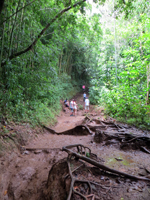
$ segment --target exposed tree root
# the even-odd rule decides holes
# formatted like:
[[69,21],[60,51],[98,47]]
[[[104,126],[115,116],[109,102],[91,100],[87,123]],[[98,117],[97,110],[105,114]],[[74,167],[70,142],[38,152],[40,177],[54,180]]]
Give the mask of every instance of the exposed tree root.
[[69,172],[70,177],[71,179],[71,183],[68,198],[67,196],[67,200],[70,200],[72,195],[72,193],[74,193],[80,196],[84,199],[87,200],[87,197],[79,192],[77,191],[76,190],[74,186],[76,182],[81,183],[87,183],[87,184],[89,187],[89,192],[92,193],[92,188],[89,181],[80,180],[75,178],[74,177],[71,170],[70,163],[70,158],[68,157],[67,161]]
[[[78,147],[82,147],[82,149],[88,149],[90,155],[91,151],[89,148],[85,147],[84,146],[80,144],[75,144],[77,145],[71,145],[63,147],[62,150],[67,152],[70,158],[75,157],[76,159],[80,159],[85,161],[99,168],[112,173],[123,176],[123,177],[127,177],[128,178],[137,180],[150,181],[150,179],[148,178],[136,176],[125,173],[117,170],[113,169],[101,164],[102,163],[97,162],[94,160],[82,155],[81,151],[79,155]],[[72,150],[69,150],[74,147],[75,147],[77,148],[77,153]],[[83,154],[85,154],[86,155],[84,150]]]
[[[137,180],[146,181],[150,182],[149,178],[131,175],[114,169],[110,168],[91,158],[92,152],[91,154],[91,149],[81,144],[76,144],[63,147],[62,150],[68,153],[68,157],[54,164],[49,173],[47,184],[43,194],[44,200],[70,200],[75,199],[94,200],[98,200],[102,199],[106,197],[112,197],[109,193],[111,191],[115,192],[119,186],[117,186],[116,183],[121,183],[116,180],[126,183],[125,178],[133,180]],[[146,184],[144,183],[141,182],[141,184]]]
[[11,135],[7,134],[3,134],[1,135],[0,136],[0,137],[4,138],[2,139],[8,138],[12,140],[18,149],[20,148],[19,141],[18,143],[17,138],[13,138]]
[[112,143],[107,141],[115,140],[118,141],[121,149],[140,149],[147,153],[150,153],[150,151],[146,148],[149,148],[150,144],[150,137],[145,136],[141,135],[142,136],[137,136],[136,134],[122,133],[115,132],[117,133],[104,131],[97,130],[94,137],[94,141],[98,143],[105,142],[104,144],[107,145],[110,143],[110,144]]
[[140,148],[145,152],[150,154],[150,150],[149,152],[145,147],[141,146]]
[[52,134],[58,134],[56,131],[44,125],[41,126]]
[[61,151],[61,149],[59,148],[34,148],[24,147],[23,145],[22,149],[25,150],[30,151],[43,150],[57,150]]
[[[80,168],[84,165],[85,165],[83,162],[82,164],[73,170],[72,169],[72,173],[79,169]],[[66,178],[70,175],[68,174],[64,177]]]
[[11,136],[7,134],[2,134],[4,135],[0,135],[0,136],[4,138],[8,138],[11,139],[16,145],[16,143],[15,139],[11,137]]
[[57,132],[54,130],[50,128],[45,126],[44,124],[43,127],[51,133],[53,134],[62,135],[85,135],[92,134],[91,130],[87,127],[89,126],[83,125],[79,125],[74,128],[61,132]]
[[[88,117],[86,117],[83,122],[83,124],[85,124],[91,129],[89,130],[95,131],[100,130],[98,131],[115,130],[118,132],[116,133],[125,132],[126,130],[127,129],[123,126],[121,126],[114,121],[115,120],[110,121],[106,121],[95,119],[91,119]],[[96,123],[94,124],[90,123],[92,122]]]

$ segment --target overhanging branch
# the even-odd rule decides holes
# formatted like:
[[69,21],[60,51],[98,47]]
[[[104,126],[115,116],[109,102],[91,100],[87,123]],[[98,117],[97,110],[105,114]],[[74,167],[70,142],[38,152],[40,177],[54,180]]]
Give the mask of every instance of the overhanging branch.
[[[31,45],[30,45],[25,49],[10,56],[8,59],[11,60],[27,52],[33,48],[36,44],[37,42],[41,37],[44,33],[50,26],[52,24],[66,12],[71,9],[77,6],[82,4],[82,3],[86,1],[87,0],[83,0],[73,5],[66,8],[65,8],[56,15],[46,26],[39,34],[35,40],[33,41]],[[3,66],[8,62],[6,61],[4,62],[2,62],[1,66]]]

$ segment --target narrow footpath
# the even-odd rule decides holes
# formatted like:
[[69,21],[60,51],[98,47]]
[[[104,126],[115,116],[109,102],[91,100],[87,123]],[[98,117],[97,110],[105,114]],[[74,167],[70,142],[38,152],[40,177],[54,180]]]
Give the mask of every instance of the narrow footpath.
[[[81,108],[83,105],[83,110],[79,110],[76,116],[70,116],[70,111],[64,112],[63,110],[58,118],[58,123],[53,127],[48,128],[55,130],[58,134],[53,134],[44,128],[43,134],[36,134],[36,136],[21,149],[21,153],[15,150],[10,154],[0,158],[0,200],[40,200],[49,199],[62,200],[67,197],[55,198],[50,198],[43,195],[46,185],[48,179],[48,175],[50,170],[54,164],[68,156],[67,152],[61,151],[64,146],[76,144],[80,144],[91,149],[92,153],[97,155],[98,158],[107,166],[117,170],[137,176],[141,175],[150,178],[150,169],[149,165],[150,161],[150,155],[139,150],[129,149],[121,150],[115,140],[109,143],[99,143],[94,140],[95,132],[92,130],[92,134],[82,135],[63,135],[59,133],[72,129],[81,124],[87,119],[95,119],[90,121],[89,127],[96,126],[96,121],[105,121],[105,117],[103,111],[99,107],[90,106],[89,114],[84,112],[84,104],[82,94],[78,94],[76,97],[77,103]],[[90,170],[86,178],[91,177],[97,182],[100,180],[102,185],[108,188],[101,192],[101,196],[98,197],[98,193],[86,199],[100,199],[129,200],[139,200],[143,199],[147,200],[150,199],[150,184],[143,181],[132,181],[128,179],[116,178],[115,181],[105,175],[101,174],[100,178],[94,176]],[[128,133],[144,134],[144,132],[133,127],[128,127]],[[55,194],[59,188],[54,188]],[[83,199],[79,196],[74,199]],[[98,187],[96,191],[99,191]]]

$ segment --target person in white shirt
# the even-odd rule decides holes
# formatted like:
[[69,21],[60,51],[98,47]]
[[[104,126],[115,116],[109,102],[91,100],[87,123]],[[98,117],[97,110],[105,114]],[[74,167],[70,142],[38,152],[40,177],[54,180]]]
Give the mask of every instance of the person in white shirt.
[[75,117],[77,113],[77,104],[75,99],[73,102],[73,111]]
[[73,100],[71,100],[70,103],[70,108],[71,112],[70,116],[73,116]]
[[89,103],[90,103],[88,98],[86,96],[85,101],[85,111],[86,113],[89,109]]

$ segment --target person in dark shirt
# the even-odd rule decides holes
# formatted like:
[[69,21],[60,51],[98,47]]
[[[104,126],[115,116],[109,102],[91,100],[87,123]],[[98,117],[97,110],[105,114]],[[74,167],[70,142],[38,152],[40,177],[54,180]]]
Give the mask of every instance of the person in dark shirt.
[[67,99],[64,101],[65,109],[65,111],[68,111],[66,109],[69,109],[69,103]]

